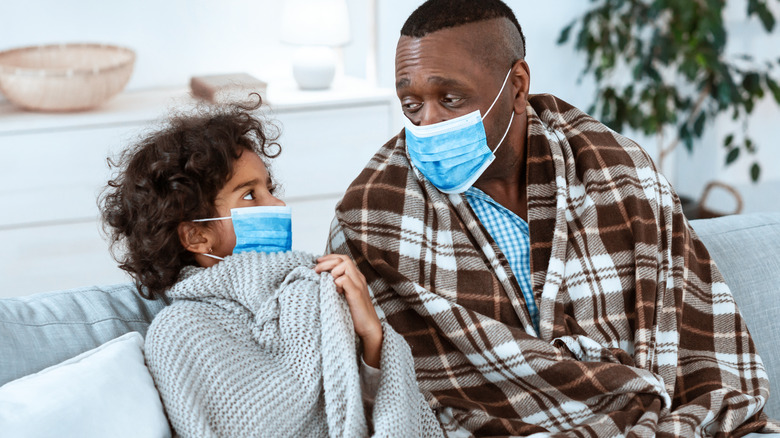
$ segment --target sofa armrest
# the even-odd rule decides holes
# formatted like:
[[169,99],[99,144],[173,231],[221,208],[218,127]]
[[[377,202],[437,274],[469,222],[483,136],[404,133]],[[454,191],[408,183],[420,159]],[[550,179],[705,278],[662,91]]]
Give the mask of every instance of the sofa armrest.
[[765,408],[765,412],[773,419],[780,419],[780,350],[777,346],[780,341],[780,213],[762,213],[728,216],[719,218],[690,221],[692,226],[707,248],[729,286],[741,313],[745,319],[758,351],[768,372],[772,394]]
[[15,379],[38,371],[89,350],[126,333],[136,331],[144,335],[152,319],[165,305],[162,301],[151,301],[140,298],[133,284],[82,288],[34,294],[26,297],[0,299],[0,385]]

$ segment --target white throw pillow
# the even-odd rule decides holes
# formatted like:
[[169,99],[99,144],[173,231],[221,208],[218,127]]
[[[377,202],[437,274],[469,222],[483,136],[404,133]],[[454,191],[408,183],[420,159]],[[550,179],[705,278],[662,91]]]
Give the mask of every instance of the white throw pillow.
[[138,332],[131,332],[75,357],[31,375],[7,383],[0,388],[0,429],[2,436],[19,437],[167,437],[171,434],[161,401],[150,374],[144,363],[143,348],[143,338]]

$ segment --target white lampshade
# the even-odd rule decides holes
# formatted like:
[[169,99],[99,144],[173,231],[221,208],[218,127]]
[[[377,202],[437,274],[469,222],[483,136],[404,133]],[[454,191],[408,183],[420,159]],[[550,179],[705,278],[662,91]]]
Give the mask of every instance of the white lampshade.
[[349,17],[346,0],[284,0],[282,23],[282,42],[295,45],[341,46],[350,42],[350,35]]
[[336,69],[337,57],[333,48],[347,44],[350,40],[349,17],[346,0],[285,0],[282,19],[282,42],[299,46],[292,59],[293,75],[299,87],[304,90],[321,90],[329,88],[333,81]]

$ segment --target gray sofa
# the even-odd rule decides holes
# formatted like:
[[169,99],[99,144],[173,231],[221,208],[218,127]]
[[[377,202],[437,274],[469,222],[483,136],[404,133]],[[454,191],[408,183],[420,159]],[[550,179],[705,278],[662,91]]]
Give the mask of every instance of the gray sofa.
[[[161,302],[140,299],[129,284],[93,287],[37,294],[28,297],[0,300],[0,386],[12,380],[40,370],[98,346],[127,332],[138,331],[143,335],[155,314],[165,305]],[[743,215],[693,221],[692,225],[712,254],[731,289],[756,343],[770,376],[773,394],[765,410],[771,418],[780,419],[780,349],[776,348],[780,340],[780,213]]]

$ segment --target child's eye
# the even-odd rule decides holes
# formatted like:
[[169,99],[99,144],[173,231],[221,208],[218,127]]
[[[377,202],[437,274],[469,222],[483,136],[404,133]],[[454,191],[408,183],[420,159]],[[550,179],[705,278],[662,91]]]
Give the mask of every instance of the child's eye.
[[242,199],[245,200],[254,200],[255,198],[254,191],[251,191],[244,195]]

